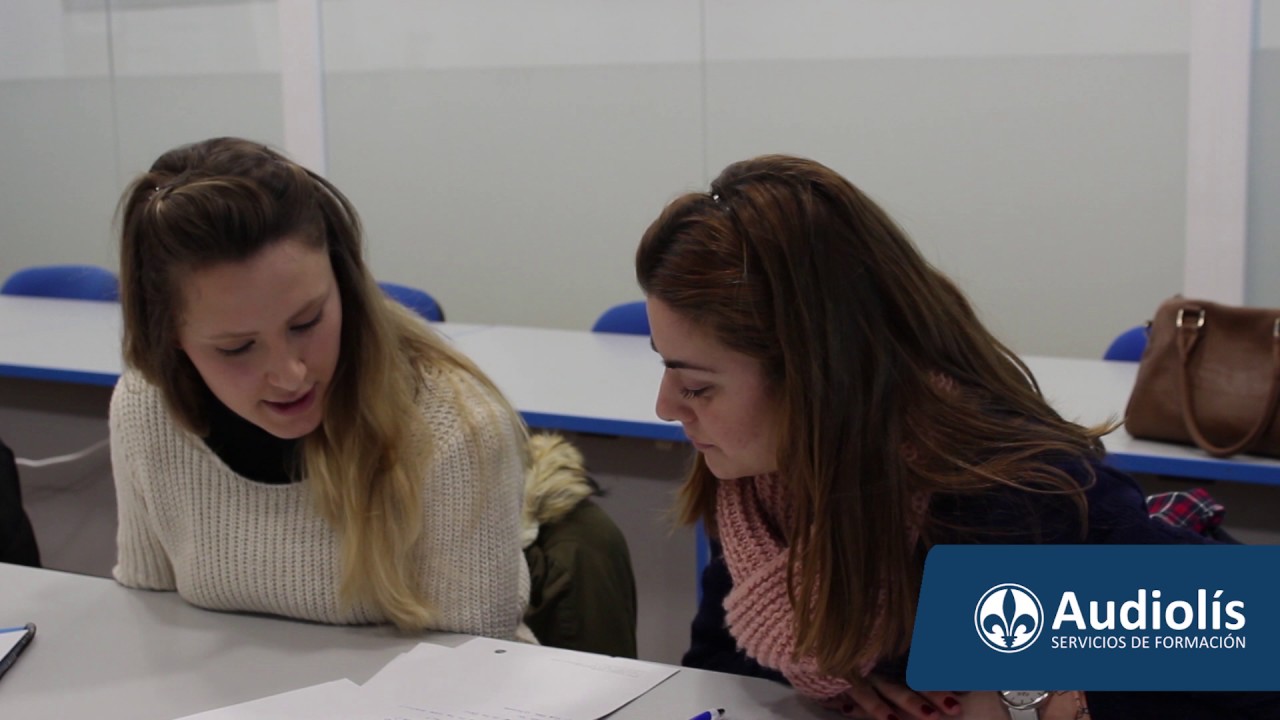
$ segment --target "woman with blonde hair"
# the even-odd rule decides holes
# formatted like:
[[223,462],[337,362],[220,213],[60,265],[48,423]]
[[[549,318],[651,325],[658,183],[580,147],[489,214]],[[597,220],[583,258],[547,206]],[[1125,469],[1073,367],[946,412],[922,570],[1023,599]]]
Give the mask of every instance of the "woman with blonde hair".
[[[957,285],[928,263],[885,212],[842,176],[817,162],[788,156],[765,156],[727,166],[707,191],[675,198],[648,228],[636,252],[637,279],[646,296],[653,344],[667,368],[658,392],[657,415],[680,422],[699,455],[679,497],[684,522],[703,521],[721,549],[704,576],[703,596],[686,665],[783,678],[799,691],[850,717],[924,719],[956,715],[998,717],[1024,712],[991,693],[913,692],[904,678],[926,553],[935,544],[951,543],[1196,543],[1206,539],[1151,518],[1135,481],[1103,464],[1102,436],[1110,427],[1085,428],[1065,420],[1044,401],[1027,366],[985,328]],[[1216,717],[1273,717],[1275,696],[1118,693],[1047,693],[1020,717],[1073,718],[1091,710],[1096,717]]]
[[117,581],[130,587],[176,591],[189,602],[209,609],[260,612],[338,625],[389,622],[407,631],[430,629],[505,638],[530,637],[521,619],[530,597],[530,575],[522,548],[522,504],[547,494],[545,486],[526,494],[526,477],[558,477],[556,491],[579,499],[591,493],[580,466],[567,475],[529,466],[523,422],[489,379],[416,316],[384,296],[364,263],[360,222],[353,206],[330,182],[263,145],[235,138],[218,138],[171,149],[131,184],[121,200],[121,282],[126,370],[114,391],[110,412],[111,445],[119,508]]

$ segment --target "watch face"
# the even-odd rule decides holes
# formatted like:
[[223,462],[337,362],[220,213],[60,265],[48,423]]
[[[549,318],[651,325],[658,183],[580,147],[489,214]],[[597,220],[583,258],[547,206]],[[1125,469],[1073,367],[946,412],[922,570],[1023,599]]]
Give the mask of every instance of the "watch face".
[[1036,707],[1041,703],[1050,695],[1049,691],[1032,690],[1034,691],[1002,691],[1000,694],[1005,704],[1009,707],[1017,709],[1026,709]]

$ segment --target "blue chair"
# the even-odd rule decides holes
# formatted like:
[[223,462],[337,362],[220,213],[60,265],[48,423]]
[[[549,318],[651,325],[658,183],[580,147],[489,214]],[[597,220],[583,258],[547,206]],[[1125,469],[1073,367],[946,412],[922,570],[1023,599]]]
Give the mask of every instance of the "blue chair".
[[1105,352],[1103,360],[1135,362],[1140,361],[1147,343],[1148,325],[1144,324],[1126,330],[1115,338]]
[[114,272],[100,266],[68,264],[61,265],[35,266],[19,270],[11,275],[0,288],[0,294],[35,297],[77,299],[116,302],[119,298],[118,279]]
[[643,335],[650,335],[650,328],[644,301],[634,301],[613,306],[604,312],[596,321],[592,328],[592,332],[604,332]]
[[378,282],[379,286],[387,296],[419,314],[428,321],[437,322],[443,322],[445,318],[441,306],[431,295],[420,289],[405,285],[388,282]]

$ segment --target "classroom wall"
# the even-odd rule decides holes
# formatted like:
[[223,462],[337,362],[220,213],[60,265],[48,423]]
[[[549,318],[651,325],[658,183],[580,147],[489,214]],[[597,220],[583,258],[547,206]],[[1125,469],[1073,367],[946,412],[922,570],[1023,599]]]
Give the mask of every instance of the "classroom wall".
[[283,143],[277,14],[274,3],[227,1],[179,3],[168,0],[8,0],[0,5],[0,277],[30,264],[81,262],[117,266],[111,225],[116,203],[127,182],[164,150],[176,144],[218,134],[242,134],[278,146]]
[[1260,0],[1258,7],[1258,46],[1253,57],[1252,78],[1248,215],[1248,236],[1246,278],[1246,303],[1268,307],[1280,307],[1280,220],[1280,0]]
[[[1183,282],[1189,0],[1079,0],[866,1],[656,0],[651,2],[323,0],[328,175],[352,196],[367,221],[372,267],[381,278],[425,286],[442,301],[450,320],[584,328],[609,304],[638,297],[630,264],[635,242],[665,201],[684,190],[702,188],[725,163],[764,151],[812,155],[843,172],[886,206],[934,261],[961,281],[993,328],[1021,352],[1096,357],[1116,333],[1141,321]],[[282,146],[279,21],[275,2],[139,0],[7,0],[0,9],[0,271],[30,263],[84,261],[114,265],[109,221],[123,183],[171,145],[217,134],[240,134]],[[1269,269],[1280,262],[1258,231],[1251,234],[1249,298],[1270,298]],[[1252,167],[1250,219],[1263,228],[1277,224],[1253,193],[1268,189],[1275,155],[1255,133],[1254,145],[1268,154]],[[1254,80],[1264,79],[1273,49],[1260,49]],[[1255,112],[1268,112],[1267,90],[1258,90]]]

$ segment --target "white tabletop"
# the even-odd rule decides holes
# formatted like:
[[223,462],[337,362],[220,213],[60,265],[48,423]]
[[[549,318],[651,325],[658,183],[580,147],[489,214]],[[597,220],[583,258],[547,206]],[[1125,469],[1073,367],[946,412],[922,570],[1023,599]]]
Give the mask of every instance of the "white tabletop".
[[[187,604],[175,594],[130,590],[107,579],[0,564],[0,625],[37,624],[36,638],[0,682],[0,718],[30,720],[88,718],[95,720],[166,720],[344,677],[361,684],[399,654],[423,640],[452,645],[465,639],[458,635],[402,636],[387,627],[347,627],[319,625],[268,617],[206,611]],[[682,720],[709,706],[734,709],[734,718],[824,718],[826,714],[796,697],[790,688],[764,680],[684,669],[612,716],[617,719]]]
[[87,384],[113,386],[122,369],[121,350],[122,317],[119,303],[0,295],[0,376],[21,377]]
[[651,349],[649,336],[533,328],[495,326],[488,330],[455,337],[448,323],[441,330],[455,339],[456,346],[475,361],[491,377],[533,427],[678,441],[686,440],[679,424],[659,420],[655,413],[656,394],[664,370],[659,356]]
[[[550,329],[443,323],[433,325],[481,367],[510,398],[532,427],[674,441],[685,440],[679,425],[658,420],[653,411],[662,366],[647,337]],[[121,371],[119,304],[88,301],[38,299],[0,295],[0,375],[112,386]],[[1050,402],[1068,419],[1091,425],[1122,416],[1136,375],[1137,363],[1030,356],[1025,358]],[[1195,448],[1134,439],[1121,428],[1105,439],[1113,463],[1126,471],[1280,485],[1280,461],[1243,455],[1225,460],[1212,458]]]
[[[1089,425],[1122,418],[1137,374],[1138,363],[1031,356],[1024,358],[1039,383],[1046,398],[1066,419]],[[1244,455],[1224,459],[1214,458],[1195,447],[1136,439],[1120,428],[1104,438],[1110,463],[1126,471],[1185,477],[1280,485],[1280,460]]]

